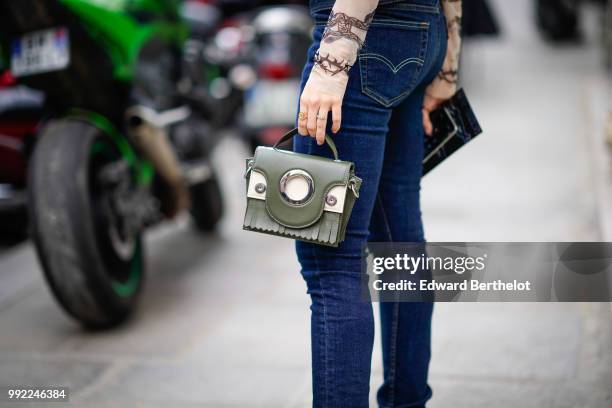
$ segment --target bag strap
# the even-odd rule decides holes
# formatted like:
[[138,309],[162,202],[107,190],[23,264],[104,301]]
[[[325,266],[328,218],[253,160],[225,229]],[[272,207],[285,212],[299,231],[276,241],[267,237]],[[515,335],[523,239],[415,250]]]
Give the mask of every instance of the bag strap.
[[[274,145],[273,148],[276,149],[282,143],[292,138],[299,133],[298,132],[297,128],[290,131],[279,139]],[[338,154],[336,146],[331,137],[326,134],[325,137],[325,141],[329,147],[333,154],[335,160],[339,160]]]

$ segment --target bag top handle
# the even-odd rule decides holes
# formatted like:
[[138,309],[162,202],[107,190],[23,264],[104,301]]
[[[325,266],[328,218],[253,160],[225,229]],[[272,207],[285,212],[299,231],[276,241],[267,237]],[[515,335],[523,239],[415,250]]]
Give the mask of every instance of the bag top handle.
[[[282,143],[292,138],[299,133],[296,127],[283,136],[274,144],[273,148],[276,149]],[[325,137],[325,141],[329,147],[333,154],[335,160],[339,160],[338,153],[337,149],[335,144],[330,136],[326,134]]]

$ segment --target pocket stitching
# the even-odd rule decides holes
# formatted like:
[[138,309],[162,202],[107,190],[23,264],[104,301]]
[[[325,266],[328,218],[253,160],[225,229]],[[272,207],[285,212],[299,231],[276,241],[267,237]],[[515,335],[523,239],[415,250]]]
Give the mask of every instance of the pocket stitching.
[[[391,107],[396,102],[401,99],[414,90],[417,81],[421,76],[422,69],[424,62],[422,64],[418,64],[415,74],[407,90],[394,97],[395,98],[387,99],[374,90],[367,86],[367,76],[368,58],[361,58],[365,55],[369,55],[367,53],[359,55],[360,68],[363,62],[363,66],[361,72],[362,79],[361,84],[362,92],[386,107]],[[423,30],[421,37],[421,41],[422,45],[420,54],[418,58],[422,61],[427,53],[428,43],[428,30]]]
[[375,53],[366,53],[359,56],[361,57],[359,58],[368,59],[370,58],[379,60],[389,67],[393,72],[395,74],[401,70],[404,66],[412,62],[422,65],[425,63],[421,58],[415,57],[408,58],[399,63],[397,66],[395,65],[387,58],[384,55]]

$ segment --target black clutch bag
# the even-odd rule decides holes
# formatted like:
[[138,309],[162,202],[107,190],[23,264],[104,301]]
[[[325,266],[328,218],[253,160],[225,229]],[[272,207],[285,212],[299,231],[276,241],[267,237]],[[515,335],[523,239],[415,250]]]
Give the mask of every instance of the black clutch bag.
[[433,134],[430,136],[425,136],[425,152],[423,162],[423,175],[426,174],[452,154],[477,136],[482,132],[481,128],[463,90],[464,89],[460,89],[448,100],[443,103],[435,110],[430,113],[430,117],[433,125]]

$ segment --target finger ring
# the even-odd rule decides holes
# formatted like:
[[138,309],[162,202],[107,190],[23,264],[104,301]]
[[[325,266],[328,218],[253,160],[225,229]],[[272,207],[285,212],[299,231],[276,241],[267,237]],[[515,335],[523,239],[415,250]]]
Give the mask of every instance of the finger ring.
[[326,118],[319,115],[317,115],[317,119],[320,120],[325,120]]
[[307,120],[308,116],[307,112],[299,112],[299,115],[298,113],[299,120]]

